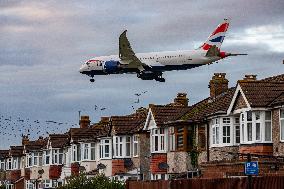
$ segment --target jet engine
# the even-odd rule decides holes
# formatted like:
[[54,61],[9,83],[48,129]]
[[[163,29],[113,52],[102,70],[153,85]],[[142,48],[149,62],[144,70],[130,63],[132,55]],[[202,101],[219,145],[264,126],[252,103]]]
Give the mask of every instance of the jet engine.
[[109,60],[111,61],[106,61],[103,66],[104,71],[109,74],[114,73],[118,73],[120,69],[120,63],[119,61]]

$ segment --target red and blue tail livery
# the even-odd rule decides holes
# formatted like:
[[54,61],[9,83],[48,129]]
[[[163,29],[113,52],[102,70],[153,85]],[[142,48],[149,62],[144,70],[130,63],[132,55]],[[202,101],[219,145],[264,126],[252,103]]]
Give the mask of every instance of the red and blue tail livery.
[[220,50],[222,43],[225,37],[225,35],[228,29],[229,25],[229,21],[228,19],[224,19],[224,22],[223,22],[217,26],[217,27],[214,31],[208,38],[205,42],[200,48],[202,48],[204,50],[208,50],[214,45]]

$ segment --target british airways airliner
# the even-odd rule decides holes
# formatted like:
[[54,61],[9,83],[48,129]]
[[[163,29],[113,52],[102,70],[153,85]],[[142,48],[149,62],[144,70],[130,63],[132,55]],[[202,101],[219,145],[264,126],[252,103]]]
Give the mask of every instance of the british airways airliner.
[[222,43],[225,37],[225,34],[229,26],[229,22],[227,18],[222,23],[218,25],[214,31],[202,45],[198,49],[192,50],[172,51],[141,53],[135,54],[126,36],[127,29],[119,36],[119,55],[102,56],[93,58],[85,62],[80,69],[80,73],[85,74],[91,77],[90,81],[94,83],[94,75],[104,75],[115,74],[132,73],[137,74],[137,77],[143,80],[155,80],[161,82],[165,82],[165,80],[162,76],[163,71],[182,70],[189,69],[212,63],[229,56],[246,55],[248,54],[234,54],[222,51],[220,51]]

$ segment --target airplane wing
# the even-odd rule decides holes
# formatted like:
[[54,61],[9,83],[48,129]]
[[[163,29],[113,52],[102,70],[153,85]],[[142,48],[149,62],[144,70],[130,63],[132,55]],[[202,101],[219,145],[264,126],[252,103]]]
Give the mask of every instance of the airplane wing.
[[120,35],[119,40],[119,58],[124,62],[122,63],[127,64],[127,68],[136,68],[140,71],[144,71],[145,69],[145,67],[149,67],[149,66],[141,62],[137,57],[132,49],[130,44],[127,38],[126,34],[127,30],[126,30]]

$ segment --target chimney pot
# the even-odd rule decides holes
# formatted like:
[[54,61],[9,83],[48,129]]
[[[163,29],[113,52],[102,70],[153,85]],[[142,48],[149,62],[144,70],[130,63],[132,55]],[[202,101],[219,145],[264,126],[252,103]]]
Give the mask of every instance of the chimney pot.
[[24,146],[28,144],[29,142],[29,137],[27,135],[23,135],[25,136],[22,136],[22,145]]
[[252,75],[245,75],[245,78],[244,76],[243,80],[248,81],[256,81],[257,79],[257,75],[256,75],[250,74]]
[[89,116],[83,115],[82,117],[81,115],[80,124],[80,128],[88,128],[90,124],[90,121]]
[[214,73],[213,77],[212,78],[209,83],[210,93],[210,97],[213,98],[214,98],[219,95],[228,90],[228,85],[229,81],[227,80],[225,76],[226,76],[226,73]]
[[176,98],[174,100],[174,105],[187,107],[188,105],[189,98],[188,100],[187,95],[187,93],[178,93]]

